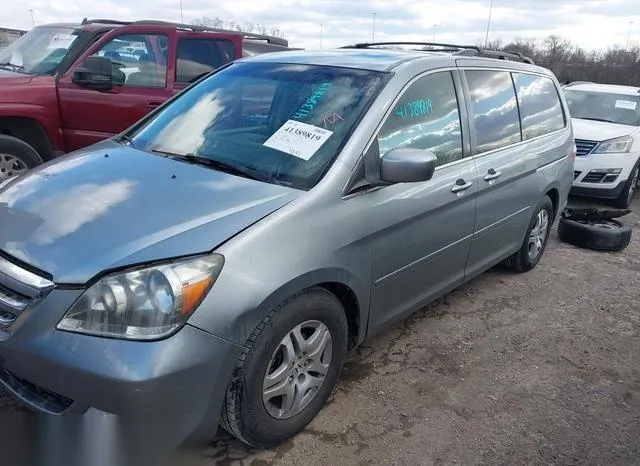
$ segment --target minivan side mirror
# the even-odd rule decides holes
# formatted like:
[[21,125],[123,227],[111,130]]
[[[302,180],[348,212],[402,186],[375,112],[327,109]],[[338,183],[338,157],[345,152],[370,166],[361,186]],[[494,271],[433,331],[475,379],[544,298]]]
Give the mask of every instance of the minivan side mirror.
[[82,66],[74,70],[72,80],[77,85],[91,89],[101,91],[107,91],[113,89],[113,68],[111,60],[107,57],[99,56],[91,56],[87,58]]
[[412,148],[395,148],[384,154],[381,159],[380,170],[380,177],[381,181],[392,184],[395,183],[403,183],[427,181],[431,179],[434,173],[436,167],[437,157],[432,151]]

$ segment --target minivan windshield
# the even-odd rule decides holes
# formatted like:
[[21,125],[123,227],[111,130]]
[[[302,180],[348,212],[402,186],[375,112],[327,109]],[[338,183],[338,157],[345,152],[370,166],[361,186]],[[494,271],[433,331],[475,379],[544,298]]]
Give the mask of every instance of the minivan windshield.
[[640,96],[589,91],[564,89],[564,91],[571,117],[575,118],[606,122],[627,125],[640,126]]
[[6,69],[29,74],[54,74],[58,66],[66,56],[71,46],[78,38],[81,32],[70,27],[46,26],[38,26],[16,40],[0,52],[0,67]]
[[[194,85],[127,138],[128,142],[137,149],[165,156],[175,156],[180,160],[199,164],[211,169],[234,168],[236,174],[243,172],[249,177],[263,181],[308,190],[316,184],[333,161],[372,100],[386,81],[388,73],[328,66],[258,62],[236,62]],[[203,163],[205,157],[218,163]]]

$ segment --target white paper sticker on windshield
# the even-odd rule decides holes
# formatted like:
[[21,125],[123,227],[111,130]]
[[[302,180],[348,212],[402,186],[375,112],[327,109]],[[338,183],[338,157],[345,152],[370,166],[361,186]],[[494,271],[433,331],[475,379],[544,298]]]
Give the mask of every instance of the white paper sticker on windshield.
[[635,101],[620,100],[616,100],[615,107],[618,108],[626,109],[631,110],[636,110],[637,104],[637,102]]
[[47,47],[47,49],[57,49],[61,48],[68,49],[77,37],[77,35],[73,35],[58,33],[51,38],[50,42]]
[[263,145],[289,154],[307,161],[317,152],[324,143],[333,133],[332,131],[294,120],[288,120],[285,124],[276,131]]

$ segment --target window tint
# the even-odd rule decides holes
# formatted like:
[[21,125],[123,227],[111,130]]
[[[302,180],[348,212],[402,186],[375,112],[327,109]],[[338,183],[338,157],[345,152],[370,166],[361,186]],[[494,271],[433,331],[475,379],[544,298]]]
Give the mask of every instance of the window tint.
[[233,42],[227,40],[199,39],[181,39],[178,41],[177,52],[176,82],[181,83],[188,83],[197,78],[235,59],[235,48]]
[[167,43],[167,37],[163,35],[129,34],[124,34],[114,38],[97,51],[94,55],[102,56],[110,58],[112,62],[112,75],[115,82],[127,86],[162,88],[166,86],[166,58],[162,51],[162,45]]
[[530,139],[561,129],[565,127],[565,118],[556,87],[551,79],[542,76],[520,73],[513,73],[520,112],[523,136],[525,140]]
[[469,88],[477,145],[477,152],[482,153],[515,143],[521,140],[520,124],[516,99],[514,88],[510,73],[506,71],[488,71],[474,70],[465,72]]
[[452,76],[450,72],[440,72],[420,78],[406,90],[385,122],[378,136],[381,155],[397,147],[407,147],[430,150],[434,152],[438,159],[437,166],[462,158],[462,144],[460,118],[456,94]]

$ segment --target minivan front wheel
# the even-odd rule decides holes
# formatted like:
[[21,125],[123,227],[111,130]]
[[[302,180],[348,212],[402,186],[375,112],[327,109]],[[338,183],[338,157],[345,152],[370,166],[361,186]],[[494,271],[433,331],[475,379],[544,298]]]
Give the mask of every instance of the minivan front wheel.
[[534,268],[542,257],[547,244],[551,225],[553,222],[553,205],[551,199],[545,195],[543,199],[537,207],[531,220],[526,234],[520,250],[505,260],[504,264],[508,268],[520,272],[525,272]]
[[254,447],[267,448],[274,446],[302,431],[322,408],[336,384],[346,352],[348,336],[348,326],[343,306],[333,294],[322,288],[311,288],[291,298],[271,312],[257,327],[247,341],[239,359],[227,391],[221,417],[221,424],[228,432],[240,440]]

